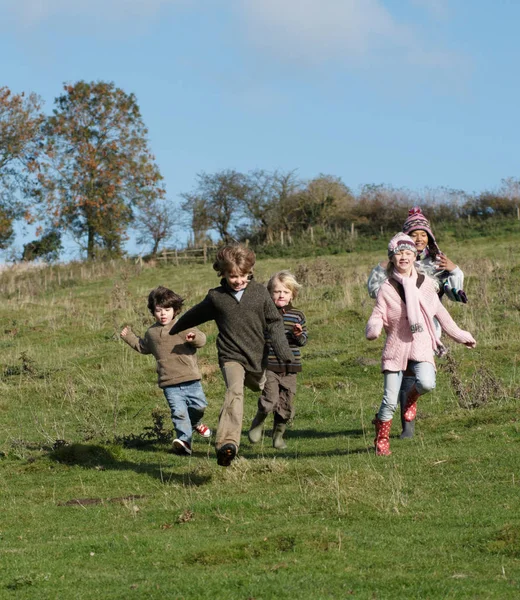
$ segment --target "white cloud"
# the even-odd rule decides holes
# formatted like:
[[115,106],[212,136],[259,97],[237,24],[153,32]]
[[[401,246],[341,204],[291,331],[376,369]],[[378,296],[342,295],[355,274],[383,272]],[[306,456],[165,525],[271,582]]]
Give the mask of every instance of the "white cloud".
[[[380,0],[236,0],[246,27],[249,40],[264,51],[269,51],[280,59],[317,65],[330,61],[338,61],[351,66],[386,66],[395,64],[433,68],[450,68],[461,63],[461,59],[448,51],[428,45],[423,32],[409,23],[401,22],[393,16]],[[441,0],[411,0],[432,6],[443,4]]]
[[57,17],[61,18],[82,17],[95,18],[98,22],[115,21],[125,21],[153,17],[164,7],[170,5],[184,5],[190,3],[192,0],[64,0],[0,0],[0,11],[3,15],[12,17],[18,26],[37,26],[43,21]]
[[[51,24],[60,23],[70,31],[79,30],[123,37],[147,30],[168,8],[187,7],[204,15],[210,10],[215,16],[215,31],[226,39],[226,45],[242,36],[243,43],[259,52],[261,58],[269,57],[280,63],[299,68],[311,66],[319,67],[328,63],[338,67],[376,69],[388,73],[393,70],[440,71],[456,80],[468,70],[468,59],[442,46],[442,42],[427,41],[435,39],[435,22],[427,23],[447,14],[448,0],[411,0],[401,5],[400,13],[407,16],[398,18],[390,9],[393,3],[383,0],[0,0],[0,14],[6,16],[2,21],[21,27],[39,28]],[[420,25],[412,20],[417,14],[416,8],[424,9]],[[236,20],[228,18],[235,14]]]

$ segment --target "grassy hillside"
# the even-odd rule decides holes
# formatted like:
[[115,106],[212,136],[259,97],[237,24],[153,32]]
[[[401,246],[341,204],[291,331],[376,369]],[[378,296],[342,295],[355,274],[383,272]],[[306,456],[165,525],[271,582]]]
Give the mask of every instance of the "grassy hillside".
[[[210,266],[144,268],[133,264],[73,265],[24,273],[8,271],[0,275],[0,388],[1,598],[197,598],[259,600],[293,598],[517,598],[520,592],[520,378],[520,262],[517,238],[487,238],[443,245],[443,250],[464,268],[469,304],[447,306],[460,326],[473,332],[479,344],[474,352],[450,343],[450,358],[439,362],[437,390],[420,401],[415,439],[398,440],[399,426],[394,425],[391,457],[374,456],[372,418],[381,401],[382,385],[379,363],[383,340],[366,342],[363,330],[373,305],[364,288],[369,269],[384,256],[376,252],[307,259],[265,259],[256,266],[257,279],[263,280],[280,267],[298,272],[305,286],[297,305],[307,314],[310,338],[304,352],[305,371],[299,378],[296,419],[287,436],[288,450],[275,452],[268,437],[259,446],[250,446],[245,433],[256,408],[256,396],[248,391],[241,454],[228,470],[217,466],[211,442],[196,438],[192,458],[171,454],[171,424],[162,393],[156,386],[154,359],[138,355],[117,338],[124,323],[141,334],[152,322],[145,305],[149,289],[164,284],[184,296],[189,307],[219,282]],[[215,324],[207,324],[208,344],[199,354],[208,401],[207,424],[215,428],[225,388],[216,364]]]

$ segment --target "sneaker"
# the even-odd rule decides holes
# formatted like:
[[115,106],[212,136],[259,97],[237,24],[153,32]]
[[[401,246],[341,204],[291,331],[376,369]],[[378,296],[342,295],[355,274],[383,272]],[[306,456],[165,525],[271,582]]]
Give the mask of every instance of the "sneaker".
[[174,439],[173,443],[173,447],[176,454],[182,455],[186,455],[188,456],[192,454],[192,452],[191,447],[189,443],[179,439]]
[[237,448],[235,444],[231,443],[227,443],[220,447],[217,451],[217,463],[219,466],[228,467],[236,456],[237,454]]
[[194,428],[195,431],[204,438],[208,438],[211,437],[212,431],[211,433],[211,429],[201,422],[200,424],[195,427]]

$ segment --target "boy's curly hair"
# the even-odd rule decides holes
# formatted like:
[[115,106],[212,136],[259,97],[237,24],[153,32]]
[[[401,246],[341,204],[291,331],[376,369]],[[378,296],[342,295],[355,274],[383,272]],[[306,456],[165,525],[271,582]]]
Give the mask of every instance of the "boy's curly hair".
[[282,270],[272,275],[268,282],[267,287],[268,290],[271,294],[278,280],[283,286],[284,286],[291,291],[293,300],[295,300],[302,286],[298,282],[293,274],[288,270]]
[[173,308],[175,314],[177,314],[181,311],[184,301],[180,296],[171,290],[163,286],[159,286],[150,292],[148,298],[148,308],[153,316],[156,307],[169,308]]
[[217,253],[216,258],[213,264],[213,268],[222,278],[226,273],[230,273],[234,271],[238,271],[242,274],[247,274],[251,273],[256,261],[256,256],[253,250],[241,245],[232,245],[221,248]]

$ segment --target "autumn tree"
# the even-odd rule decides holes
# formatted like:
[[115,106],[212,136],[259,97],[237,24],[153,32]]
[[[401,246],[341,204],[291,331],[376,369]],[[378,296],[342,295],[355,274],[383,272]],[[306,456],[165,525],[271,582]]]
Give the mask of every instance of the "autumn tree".
[[197,175],[197,185],[192,192],[182,194],[183,200],[181,207],[190,217],[191,221],[199,224],[204,223],[207,228],[217,231],[221,240],[225,243],[235,242],[234,231],[242,215],[241,202],[246,192],[247,187],[244,175],[234,170],[225,170],[212,174],[202,173]]
[[161,175],[148,146],[147,134],[135,96],[118,88],[111,82],[89,82],[80,81],[72,85],[65,85],[63,94],[55,100],[55,108],[45,125],[44,159],[39,163],[38,186],[34,191],[35,198],[53,224],[67,230],[86,250],[88,259],[94,259],[100,250],[110,255],[119,255],[126,230],[133,218],[135,206],[140,202],[152,202],[165,194],[160,185]]
[[41,112],[41,99],[35,94],[14,94],[6,87],[0,87],[0,249],[4,249],[14,236],[13,220],[24,212],[24,207],[20,196],[26,192],[31,175],[35,171],[41,138],[41,126],[44,118]]

